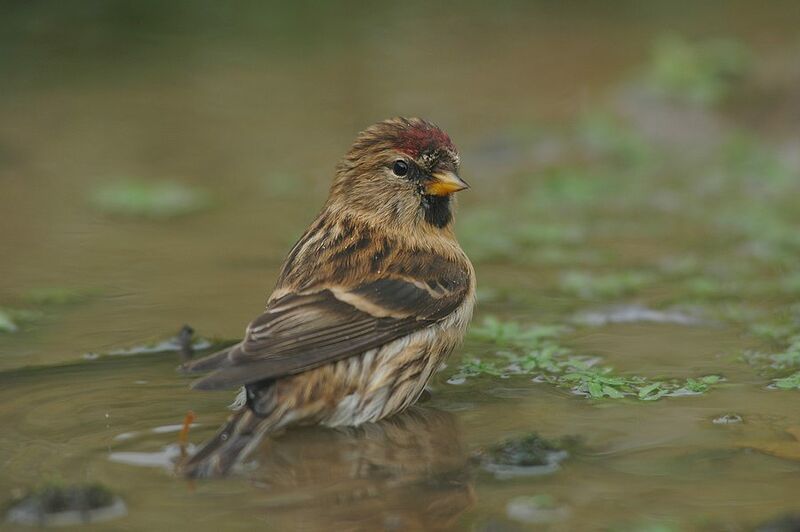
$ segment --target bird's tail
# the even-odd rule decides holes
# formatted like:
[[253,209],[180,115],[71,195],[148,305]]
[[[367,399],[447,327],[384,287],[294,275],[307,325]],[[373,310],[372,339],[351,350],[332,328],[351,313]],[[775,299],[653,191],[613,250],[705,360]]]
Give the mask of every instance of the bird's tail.
[[245,407],[233,413],[212,438],[208,441],[193,455],[178,465],[178,473],[190,478],[206,478],[224,475],[230,471],[233,466],[242,462],[259,443],[263,437],[277,427],[276,419],[271,416],[262,417]]

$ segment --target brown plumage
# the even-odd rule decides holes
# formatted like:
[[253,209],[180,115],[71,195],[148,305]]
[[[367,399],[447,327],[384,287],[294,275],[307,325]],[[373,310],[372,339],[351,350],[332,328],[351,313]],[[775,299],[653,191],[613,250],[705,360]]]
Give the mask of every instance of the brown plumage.
[[462,338],[473,311],[475,289],[474,270],[458,244],[452,229],[453,193],[468,186],[457,175],[459,156],[449,137],[434,125],[419,119],[394,118],[374,125],[362,132],[338,167],[328,200],[319,215],[289,253],[264,313],[248,325],[244,339],[238,345],[183,366],[186,371],[212,371],[193,385],[200,390],[245,386],[247,405],[235,413],[212,439],[181,467],[189,476],[207,476],[224,472],[247,455],[265,434],[295,424],[353,425],[374,422],[406,409],[418,398],[429,378]]

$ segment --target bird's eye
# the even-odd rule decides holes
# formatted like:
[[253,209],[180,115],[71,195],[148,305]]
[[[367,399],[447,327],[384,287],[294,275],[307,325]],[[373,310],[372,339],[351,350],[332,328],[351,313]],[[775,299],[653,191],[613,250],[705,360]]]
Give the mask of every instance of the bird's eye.
[[408,163],[402,159],[394,162],[393,169],[394,174],[400,177],[406,176],[408,172],[409,168]]

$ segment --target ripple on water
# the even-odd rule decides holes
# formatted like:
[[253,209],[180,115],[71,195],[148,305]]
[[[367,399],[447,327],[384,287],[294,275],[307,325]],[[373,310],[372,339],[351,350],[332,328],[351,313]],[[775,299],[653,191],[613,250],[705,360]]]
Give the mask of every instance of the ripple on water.
[[579,324],[588,326],[599,327],[611,324],[638,323],[654,323],[683,325],[687,326],[708,325],[708,321],[696,315],[677,310],[657,310],[638,305],[620,305],[597,310],[582,312],[574,317],[573,321]]
[[142,467],[153,467],[171,470],[180,457],[195,452],[195,446],[190,444],[183,448],[180,444],[173,443],[162,447],[159,451],[149,452],[111,452],[108,457],[110,461],[118,463]]

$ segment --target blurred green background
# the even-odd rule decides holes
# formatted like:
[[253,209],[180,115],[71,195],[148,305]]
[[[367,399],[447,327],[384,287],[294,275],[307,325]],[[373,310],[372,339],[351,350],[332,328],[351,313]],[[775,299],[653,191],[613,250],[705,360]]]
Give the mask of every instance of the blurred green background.
[[[254,311],[241,303],[243,295],[265,292],[284,253],[323,201],[334,165],[360,128],[391,115],[419,115],[449,130],[464,154],[464,176],[475,184],[475,192],[464,197],[465,223],[475,204],[496,218],[508,195],[541,197],[542,171],[576,174],[550,180],[561,196],[579,192],[564,189],[576,184],[589,199],[609,188],[597,175],[584,176],[573,162],[587,151],[623,150],[615,156],[643,162],[649,152],[674,148],[714,159],[714,148],[741,132],[743,148],[730,157],[765,157],[794,137],[797,127],[797,5],[793,2],[498,2],[420,3],[121,2],[3,2],[0,23],[0,164],[2,224],[0,228],[0,292],[6,300],[41,285],[100,285],[120,294],[92,328],[115,332],[74,339],[83,349],[138,338],[174,315],[231,336]],[[651,164],[633,182],[693,181],[698,188],[734,178],[705,168],[653,170]],[[637,202],[654,200],[655,189],[645,186]],[[616,174],[618,170],[591,164],[589,173]],[[231,310],[221,318],[215,310],[221,296]],[[195,217],[162,223],[166,217],[186,211]],[[578,151],[563,138],[578,129]],[[495,252],[473,244],[475,258]],[[784,162],[769,160],[767,171],[772,171]],[[77,335],[77,326],[57,333]],[[518,209],[530,215],[530,201]]]

